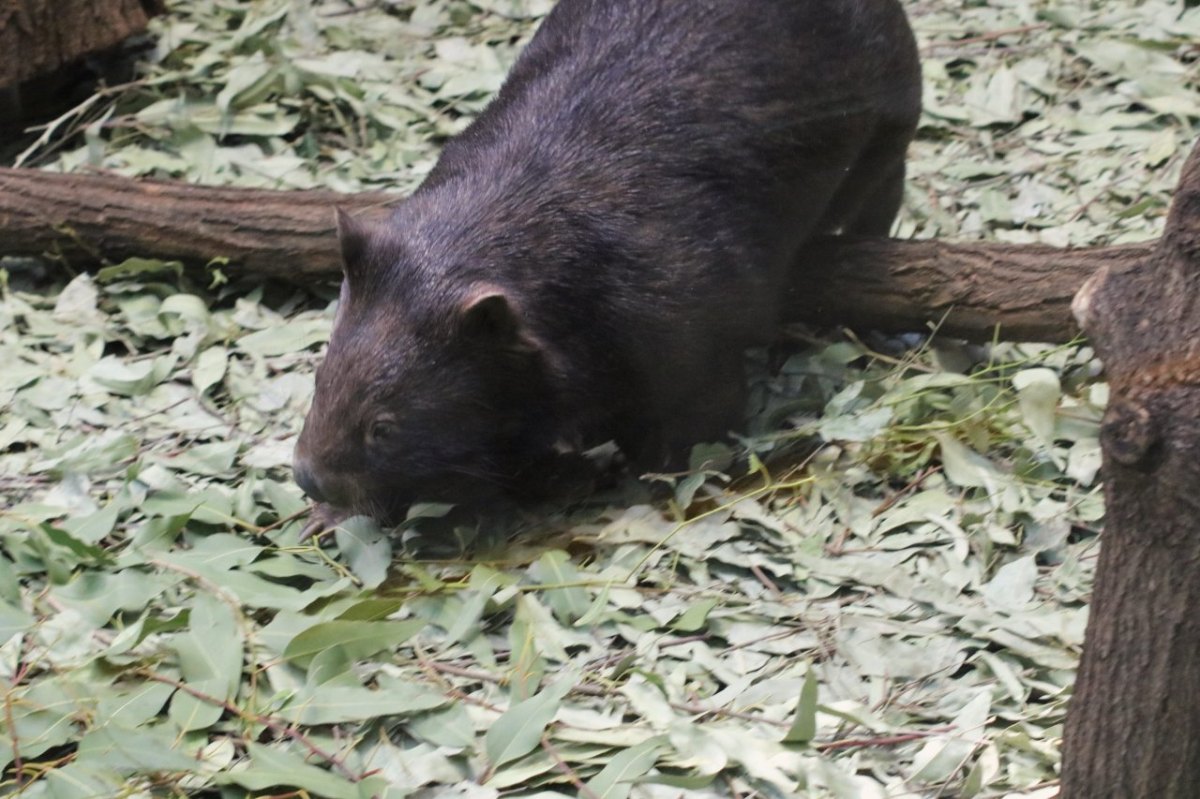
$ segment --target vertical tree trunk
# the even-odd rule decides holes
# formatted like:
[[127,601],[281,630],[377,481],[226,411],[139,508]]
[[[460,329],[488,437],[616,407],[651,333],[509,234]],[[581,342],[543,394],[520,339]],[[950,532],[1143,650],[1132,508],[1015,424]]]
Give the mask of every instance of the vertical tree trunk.
[[1180,799],[1200,796],[1200,149],[1197,145],[1185,167],[1162,240],[1142,269],[1102,270],[1079,292],[1073,307],[1082,327],[1091,337],[1110,377],[1111,399],[1101,428],[1107,518],[1082,662],[1066,725],[1062,799]]

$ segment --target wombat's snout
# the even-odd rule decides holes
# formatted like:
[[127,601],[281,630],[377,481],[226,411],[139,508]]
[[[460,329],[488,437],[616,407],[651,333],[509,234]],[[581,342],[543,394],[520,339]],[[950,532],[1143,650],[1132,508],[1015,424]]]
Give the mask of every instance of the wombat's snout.
[[322,491],[317,477],[308,461],[297,455],[294,460],[293,471],[295,481],[308,497],[317,502],[328,502],[327,498]]

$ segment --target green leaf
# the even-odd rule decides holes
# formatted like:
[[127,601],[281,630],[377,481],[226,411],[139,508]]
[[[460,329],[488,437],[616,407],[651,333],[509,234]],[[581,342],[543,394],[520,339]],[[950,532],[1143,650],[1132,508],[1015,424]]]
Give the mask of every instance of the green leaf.
[[656,774],[645,776],[640,782],[647,784],[663,785],[688,790],[697,791],[706,788],[712,784],[717,775],[710,774],[702,775],[682,774]]
[[578,628],[583,627],[589,627],[594,624],[609,611],[610,593],[611,583],[605,583],[590,604],[588,609],[576,622],[574,626]]
[[95,714],[95,722],[97,726],[112,725],[117,728],[134,729],[152,720],[160,713],[175,690],[173,686],[157,682],[149,682],[135,685],[126,690],[106,694],[100,697]]
[[264,357],[282,355],[302,351],[316,344],[326,341],[329,337],[330,327],[328,320],[322,319],[298,319],[287,323],[266,328],[244,336],[237,341],[237,347],[245,352]]
[[1053,370],[1045,368],[1035,368],[1019,371],[1013,378],[1013,384],[1017,391],[1021,409],[1025,422],[1034,433],[1047,444],[1052,443],[1054,438],[1057,408],[1062,392],[1058,376]]
[[106,357],[95,364],[89,371],[89,377],[97,383],[115,394],[126,396],[139,396],[144,395],[167,379],[174,366],[174,357],[164,357],[132,363],[126,362],[114,357]]
[[215,723],[225,711],[220,702],[228,700],[235,695],[241,680],[244,641],[230,606],[215,597],[200,594],[195,600],[191,610],[187,632],[176,634],[172,639],[183,681],[208,698],[201,698],[182,691],[176,693],[172,699],[169,714],[172,720],[184,730],[204,729]]
[[402,621],[334,621],[319,623],[300,633],[291,640],[284,651],[284,658],[303,665],[316,654],[332,647],[343,647],[353,660],[369,657],[379,652],[392,650],[424,628],[427,624],[422,620],[406,620]]
[[697,602],[691,605],[671,623],[671,629],[685,633],[696,632],[704,627],[709,613],[719,604],[719,600],[715,598],[709,598]]
[[91,514],[71,517],[63,520],[61,527],[75,539],[85,544],[95,544],[111,534],[123,509],[119,501],[112,501],[101,510]]
[[227,348],[220,346],[212,346],[199,353],[192,371],[192,382],[198,393],[203,394],[207,392],[209,388],[219,383],[224,377],[228,366],[229,354]]
[[546,663],[541,653],[534,628],[521,613],[509,627],[508,636],[510,648],[509,665],[509,679],[512,700],[519,701],[527,699],[535,694],[546,671]]
[[500,573],[481,564],[477,564],[472,570],[470,581],[471,588],[460,596],[463,602],[455,617],[454,624],[447,629],[445,643],[447,647],[461,641],[467,636],[478,631],[479,623],[487,604],[495,594],[497,589],[507,581]]
[[228,476],[231,472],[241,444],[236,441],[223,442],[225,441],[193,446],[173,457],[160,461],[166,466],[192,474],[206,476]]
[[262,52],[254,54],[249,60],[237,64],[231,68],[225,78],[225,85],[215,98],[217,107],[223,111],[228,111],[234,106],[251,105],[261,101],[279,77],[277,72],[264,58]]
[[103,763],[90,760],[82,762],[78,761],[70,762],[63,767],[52,769],[45,775],[46,795],[55,799],[78,799],[82,797],[117,797],[128,784],[127,778]]
[[260,481],[259,486],[274,509],[279,518],[285,518],[294,516],[305,510],[308,505],[297,490],[274,480],[265,479]]
[[232,497],[228,492],[215,486],[182,494],[171,491],[156,492],[141,503],[140,509],[149,516],[177,517],[181,516],[188,517],[200,522],[217,525],[228,524],[232,519]]
[[675,488],[675,500],[679,507],[685,509],[690,508],[697,492],[706,482],[709,474],[705,472],[697,472],[688,475],[678,482]]
[[[4,734],[0,736],[0,760],[9,763],[15,754],[13,746],[19,742],[20,755],[27,758],[35,758],[54,748],[78,739],[79,731],[75,724],[78,714],[90,713],[93,698],[97,688],[88,681],[55,676],[38,680],[25,689],[15,688],[5,710]],[[87,692],[81,696],[76,696],[71,692],[82,686]]]
[[955,484],[966,487],[985,487],[993,489],[1006,483],[1006,479],[991,461],[945,433],[938,432],[935,436],[940,445],[943,463],[947,476]]
[[581,617],[587,612],[590,602],[587,592],[577,584],[583,580],[572,565],[566,553],[559,550],[553,550],[545,553],[530,570],[530,574],[538,583],[548,586],[560,586],[546,589],[543,593],[556,618],[564,624],[570,624]]
[[805,675],[798,704],[791,724],[783,739],[784,743],[806,744],[812,741],[816,734],[817,726],[818,695],[819,689],[815,669],[810,665]]
[[176,261],[166,261],[136,257],[131,257],[118,264],[102,268],[96,272],[98,283],[109,283],[114,281],[162,274],[166,273],[177,279],[183,275],[183,263]]
[[665,747],[665,741],[661,736],[648,740],[636,746],[625,749],[615,755],[599,773],[586,783],[588,789],[599,799],[627,799],[635,781],[649,772]]
[[1011,611],[1023,608],[1033,600],[1038,571],[1034,556],[1029,556],[1017,559],[1002,566],[991,580],[982,587],[981,591],[989,606],[996,610],[1004,610]]
[[125,462],[134,458],[138,452],[139,444],[133,436],[114,430],[110,430],[94,435],[73,437],[50,458],[35,465],[31,471],[44,472],[60,475],[71,473],[94,475],[110,474],[123,468]]
[[354,686],[333,685],[325,683],[298,694],[277,715],[290,722],[307,725],[319,725],[368,720],[382,716],[398,716],[430,710],[445,705],[449,701],[444,695],[417,683],[388,680],[376,689]]
[[486,734],[484,744],[486,754],[493,770],[529,753],[539,745],[543,734],[558,711],[561,702],[574,686],[574,681],[566,677],[548,686],[539,693],[514,705],[494,722]]
[[366,588],[375,588],[385,580],[392,557],[392,546],[390,538],[373,519],[365,516],[354,516],[339,523],[335,530],[335,539],[339,549],[347,560],[350,570],[362,583]]
[[111,560],[111,556],[104,549],[80,541],[64,530],[55,527],[49,524],[41,524],[40,528],[50,542],[67,550],[81,563],[104,563]]
[[25,632],[33,625],[34,617],[22,610],[6,602],[0,602],[0,646],[6,642],[14,636]]
[[720,443],[704,443],[693,446],[689,454],[689,471],[702,472],[724,472],[732,466],[735,460],[735,453],[728,445]]
[[357,602],[339,614],[336,619],[344,621],[377,621],[384,620],[404,607],[402,600],[382,598],[371,598]]
[[454,703],[445,708],[417,715],[410,719],[407,724],[407,730],[414,736],[431,744],[456,749],[466,749],[475,742],[476,730],[471,718],[462,703]]
[[175,735],[165,735],[160,731],[130,728],[110,723],[93,729],[80,740],[78,754],[79,761],[102,763],[105,768],[128,774],[149,774],[165,772],[187,772],[196,767],[195,758],[169,746]]
[[267,746],[248,741],[246,746],[250,759],[244,769],[222,772],[213,778],[219,784],[235,784],[252,791],[262,791],[277,787],[291,787],[307,791],[314,795],[331,799],[367,799],[380,793],[384,787],[384,781],[374,776],[357,782],[309,763],[301,756],[281,747]]
[[175,576],[148,573],[139,569],[126,569],[117,571],[86,570],[75,574],[69,582],[52,590],[54,598],[65,607],[69,607],[89,623],[98,628],[104,626],[119,611],[139,612],[150,604],[179,579]]

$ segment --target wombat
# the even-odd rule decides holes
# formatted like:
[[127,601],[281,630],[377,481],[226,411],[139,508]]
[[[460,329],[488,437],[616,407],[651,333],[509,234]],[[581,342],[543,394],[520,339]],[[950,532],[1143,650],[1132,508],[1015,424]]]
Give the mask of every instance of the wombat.
[[887,234],[901,201],[905,151],[918,122],[921,80],[914,38],[897,0],[560,0],[517,61],[497,97],[464,132],[449,142],[427,180],[383,222],[338,216],[345,277],[329,347],[316,376],[316,395],[295,450],[296,482],[323,507],[317,524],[354,511],[390,521],[414,500],[467,501],[506,495],[553,469],[554,449],[613,440],[637,467],[654,469],[679,460],[695,442],[722,439],[742,421],[743,350],[773,338],[789,271],[803,268],[804,243],[820,233]]

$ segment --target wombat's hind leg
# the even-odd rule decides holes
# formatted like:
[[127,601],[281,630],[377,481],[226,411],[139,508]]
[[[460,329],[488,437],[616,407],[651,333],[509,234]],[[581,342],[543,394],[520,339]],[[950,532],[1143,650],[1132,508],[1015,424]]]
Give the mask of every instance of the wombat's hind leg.
[[689,386],[689,391],[681,391],[672,406],[651,417],[620,419],[616,442],[635,470],[642,472],[681,472],[687,470],[692,446],[697,443],[711,443],[728,441],[730,433],[743,427],[746,403],[746,379],[741,353],[737,352],[737,358],[728,358],[725,364],[714,363],[707,364],[713,376],[712,383]]

